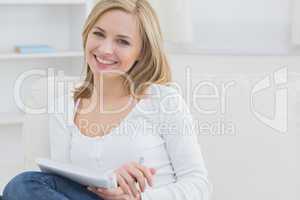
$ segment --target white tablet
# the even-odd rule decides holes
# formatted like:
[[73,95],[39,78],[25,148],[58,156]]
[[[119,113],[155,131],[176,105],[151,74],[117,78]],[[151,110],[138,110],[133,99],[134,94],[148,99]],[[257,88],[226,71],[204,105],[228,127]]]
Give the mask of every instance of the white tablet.
[[70,179],[83,185],[96,187],[111,188],[117,188],[117,182],[116,177],[114,173],[100,174],[91,171],[80,167],[71,165],[72,164],[63,163],[43,158],[40,158],[36,159],[36,163],[37,163],[42,172],[46,172],[56,174]]

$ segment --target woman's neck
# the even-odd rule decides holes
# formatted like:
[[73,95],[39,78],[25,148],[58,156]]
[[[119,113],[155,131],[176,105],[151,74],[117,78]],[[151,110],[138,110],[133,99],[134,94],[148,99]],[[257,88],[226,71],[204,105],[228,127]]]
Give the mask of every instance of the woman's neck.
[[124,97],[129,96],[129,94],[126,88],[124,87],[123,82],[123,78],[121,77],[108,77],[103,76],[95,78],[94,79],[94,86],[91,98],[91,100],[107,99],[108,100],[112,99],[116,99]]

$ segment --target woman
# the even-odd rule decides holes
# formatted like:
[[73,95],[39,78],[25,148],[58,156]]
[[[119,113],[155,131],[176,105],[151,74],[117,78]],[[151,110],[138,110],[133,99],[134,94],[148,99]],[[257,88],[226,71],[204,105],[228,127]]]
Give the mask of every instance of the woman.
[[[208,199],[209,189],[207,179],[207,174],[195,134],[192,127],[192,118],[187,107],[182,98],[176,90],[166,84],[171,81],[169,66],[164,51],[162,38],[158,20],[152,8],[146,0],[103,0],[98,2],[91,12],[86,22],[83,33],[83,43],[87,70],[84,84],[75,90],[73,96],[67,96],[67,102],[72,103],[71,108],[60,114],[50,115],[50,132],[51,154],[52,159],[73,164],[101,172],[110,172],[115,174],[117,178],[118,188],[114,189],[94,188],[84,186],[62,177],[41,172],[24,172],[12,179],[5,188],[3,195],[4,200],[11,200],[20,199],[25,200],[44,199],[55,200],[76,199],[94,200],[98,199],[109,200],[141,200],[193,200]],[[58,104],[66,101],[65,96],[57,99]],[[143,163],[137,162],[142,157]]]

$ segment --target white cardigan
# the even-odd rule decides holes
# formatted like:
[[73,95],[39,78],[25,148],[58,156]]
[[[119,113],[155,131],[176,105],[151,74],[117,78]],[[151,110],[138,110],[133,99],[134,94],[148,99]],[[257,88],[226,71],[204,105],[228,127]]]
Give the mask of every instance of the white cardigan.
[[52,159],[66,162],[70,162],[76,165],[100,171],[106,171],[116,169],[126,162],[137,161],[143,157],[145,166],[155,168],[157,172],[154,178],[154,186],[145,188],[147,189],[142,194],[142,200],[208,200],[210,191],[210,185],[207,178],[207,173],[201,153],[193,127],[193,120],[188,108],[178,91],[170,87],[156,84],[152,84],[147,90],[148,94],[147,98],[141,100],[117,127],[112,129],[110,133],[102,137],[91,138],[83,135],[75,125],[73,120],[76,107],[71,96],[58,98],[56,103],[60,111],[50,115],[49,119],[51,155]]

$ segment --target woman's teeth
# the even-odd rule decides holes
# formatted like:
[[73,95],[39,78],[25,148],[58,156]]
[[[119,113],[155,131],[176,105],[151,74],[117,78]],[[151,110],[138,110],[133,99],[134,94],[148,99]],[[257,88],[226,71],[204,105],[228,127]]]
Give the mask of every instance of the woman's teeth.
[[104,64],[108,64],[108,65],[116,63],[117,62],[113,61],[104,60],[96,56],[97,61],[100,63]]

